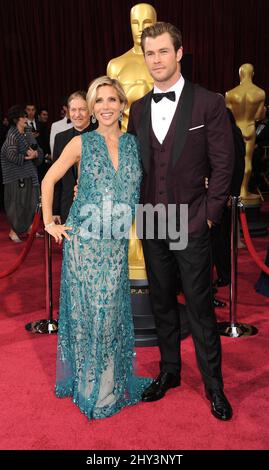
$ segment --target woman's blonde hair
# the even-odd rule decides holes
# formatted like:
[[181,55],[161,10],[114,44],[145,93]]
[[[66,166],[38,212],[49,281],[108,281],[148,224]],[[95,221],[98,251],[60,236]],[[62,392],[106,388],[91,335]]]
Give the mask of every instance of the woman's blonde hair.
[[112,86],[116,91],[118,95],[120,102],[125,104],[124,105],[126,106],[128,102],[127,98],[123,89],[118,80],[110,78],[111,77],[105,76],[101,76],[92,81],[89,86],[86,97],[87,102],[90,114],[92,115],[93,113],[93,108],[96,101],[97,91],[98,88],[102,86]]

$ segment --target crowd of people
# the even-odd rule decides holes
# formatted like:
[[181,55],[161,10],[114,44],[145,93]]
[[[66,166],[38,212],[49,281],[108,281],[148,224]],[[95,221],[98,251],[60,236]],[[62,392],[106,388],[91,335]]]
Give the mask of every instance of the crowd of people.
[[[24,240],[20,237],[30,232],[35,210],[39,201],[40,191],[40,184],[48,169],[52,163],[53,157],[50,146],[50,139],[52,135],[49,126],[49,117],[48,110],[44,107],[37,108],[35,104],[28,102],[23,106],[17,105],[11,106],[3,119],[1,127],[1,205],[4,209],[10,226],[9,237],[14,243],[20,243]],[[62,109],[66,113],[67,107],[63,104]],[[69,127],[74,126],[70,122]],[[38,232],[37,237],[42,236]],[[67,121],[66,116],[63,120]],[[55,122],[52,127],[56,125]]]

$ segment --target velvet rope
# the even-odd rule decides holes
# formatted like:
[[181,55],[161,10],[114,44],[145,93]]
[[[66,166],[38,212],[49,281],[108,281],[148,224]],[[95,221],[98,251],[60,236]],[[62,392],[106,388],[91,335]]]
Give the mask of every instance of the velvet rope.
[[39,226],[40,220],[40,213],[36,211],[34,218],[30,234],[29,235],[27,242],[24,248],[13,266],[7,270],[2,272],[0,272],[0,279],[10,275],[11,274],[19,268],[19,267],[23,262],[29,252],[35,238],[35,235]]
[[260,268],[264,272],[269,275],[269,267],[262,261],[260,259],[255,249],[250,236],[247,223],[246,214],[243,212],[241,212],[240,215],[241,224],[245,241],[249,252],[251,256],[256,263]]

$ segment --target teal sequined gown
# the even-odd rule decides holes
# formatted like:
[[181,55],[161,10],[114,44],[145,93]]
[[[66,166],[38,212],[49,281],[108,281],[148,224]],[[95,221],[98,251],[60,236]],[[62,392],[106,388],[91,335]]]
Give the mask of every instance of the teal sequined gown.
[[[137,377],[134,372],[134,336],[128,273],[128,239],[117,236],[122,229],[121,218],[121,207],[114,204],[128,204],[132,209],[131,214],[133,218],[135,206],[138,202],[141,176],[141,170],[136,138],[129,134],[123,134],[119,140],[119,159],[118,172],[114,168],[104,139],[97,131],[82,134],[82,154],[80,179],[77,197],[72,206],[66,225],[73,227],[70,233],[71,241],[64,241],[61,285],[56,386],[55,390],[58,397],[72,397],[75,404],[90,418],[102,418],[112,415],[125,406],[132,405],[140,400],[143,389],[150,383],[150,379]],[[106,235],[109,231],[109,209],[112,204],[112,220],[113,234],[110,238]],[[100,224],[96,215],[100,214]]]

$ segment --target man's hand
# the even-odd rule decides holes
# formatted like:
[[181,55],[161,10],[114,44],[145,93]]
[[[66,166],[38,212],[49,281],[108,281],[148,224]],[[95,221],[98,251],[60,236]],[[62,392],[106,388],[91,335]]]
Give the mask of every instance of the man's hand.
[[73,200],[75,200],[77,196],[78,191],[78,187],[77,183],[74,187],[74,193]]
[[232,200],[230,195],[227,201],[227,205],[226,203],[227,207],[229,207],[230,208],[232,204]]
[[207,223],[210,230],[214,224],[213,223],[211,220],[207,219]]

